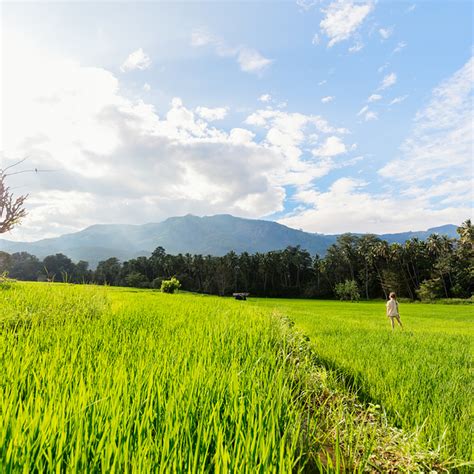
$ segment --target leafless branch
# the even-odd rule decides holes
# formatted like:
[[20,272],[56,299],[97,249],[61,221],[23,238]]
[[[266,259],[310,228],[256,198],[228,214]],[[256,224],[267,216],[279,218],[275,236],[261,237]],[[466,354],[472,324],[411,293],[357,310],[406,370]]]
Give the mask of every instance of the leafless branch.
[[15,197],[6,183],[6,178],[12,174],[17,174],[15,173],[6,174],[6,171],[24,162],[27,158],[27,157],[9,166],[4,169],[0,169],[0,234],[10,231],[16,225],[26,216],[26,212],[24,205],[28,195],[22,195]]

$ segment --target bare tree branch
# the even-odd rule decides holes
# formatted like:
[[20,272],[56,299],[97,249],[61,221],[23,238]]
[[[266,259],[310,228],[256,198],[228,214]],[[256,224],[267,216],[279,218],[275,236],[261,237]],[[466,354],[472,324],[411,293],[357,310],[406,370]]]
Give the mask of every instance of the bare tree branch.
[[9,166],[4,169],[0,169],[0,234],[10,231],[16,225],[26,216],[26,211],[24,205],[28,195],[22,195],[15,197],[6,183],[6,177],[14,173],[7,174],[6,171],[24,162],[28,158],[25,158]]
[[0,174],[6,176],[10,175],[6,173],[7,170],[17,166],[22,163],[26,161],[29,157],[27,156],[22,159],[10,165],[3,169],[0,169]]

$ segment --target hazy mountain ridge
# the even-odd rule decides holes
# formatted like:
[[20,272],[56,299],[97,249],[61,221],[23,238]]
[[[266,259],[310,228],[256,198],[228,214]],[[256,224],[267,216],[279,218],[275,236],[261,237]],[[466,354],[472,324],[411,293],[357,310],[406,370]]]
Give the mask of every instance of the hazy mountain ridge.
[[[139,225],[99,224],[91,226],[78,232],[32,242],[14,242],[0,239],[0,249],[9,253],[25,251],[35,255],[40,258],[57,253],[63,253],[74,260],[87,260],[93,267],[101,260],[114,256],[124,261],[142,255],[148,256],[157,246],[163,246],[169,254],[181,253],[223,255],[231,250],[240,253],[245,251],[252,253],[283,249],[290,245],[299,245],[311,253],[323,255],[328,247],[337,239],[338,235],[314,234],[290,228],[272,221],[258,220],[238,218],[230,215],[219,215],[203,217],[189,216],[173,217],[162,222]],[[445,225],[422,231],[378,235],[389,242],[402,242],[413,237],[424,239],[434,232],[452,237],[456,236],[456,225]]]

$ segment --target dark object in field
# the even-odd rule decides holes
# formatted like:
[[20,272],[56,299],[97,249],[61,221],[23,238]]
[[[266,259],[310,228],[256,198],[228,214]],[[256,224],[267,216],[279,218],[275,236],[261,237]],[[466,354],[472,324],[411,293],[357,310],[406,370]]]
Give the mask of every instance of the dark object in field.
[[249,295],[249,293],[233,293],[233,297],[237,300],[241,301],[245,301]]

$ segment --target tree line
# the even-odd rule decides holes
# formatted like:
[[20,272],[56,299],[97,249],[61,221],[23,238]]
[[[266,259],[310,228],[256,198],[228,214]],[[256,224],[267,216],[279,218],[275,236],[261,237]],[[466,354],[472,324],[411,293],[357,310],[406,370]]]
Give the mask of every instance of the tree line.
[[312,255],[298,246],[276,251],[255,254],[230,252],[223,256],[181,254],[175,255],[167,254],[164,248],[158,246],[149,257],[139,257],[123,262],[113,257],[100,262],[95,270],[89,268],[89,264],[84,261],[74,262],[63,254],[50,255],[41,260],[26,252],[8,254],[0,251],[0,272],[7,272],[11,278],[34,281],[63,281],[75,283],[91,283],[144,288],[160,288],[163,280],[175,277],[180,281],[182,290],[219,295],[228,295],[238,291],[244,291],[256,296],[281,297],[330,298],[336,296],[337,289],[347,283],[365,299],[385,297],[391,290],[403,297],[428,299],[433,298],[470,297],[474,290],[474,231],[471,221],[467,220],[458,229],[458,236],[455,240],[435,233],[424,241],[414,238],[402,244],[394,243],[390,244],[374,235],[363,235],[343,234],[328,248],[325,256]]

